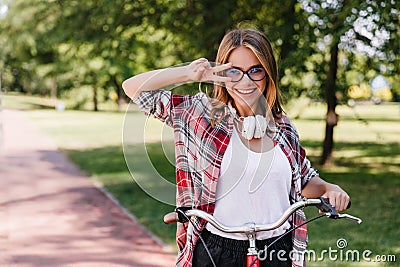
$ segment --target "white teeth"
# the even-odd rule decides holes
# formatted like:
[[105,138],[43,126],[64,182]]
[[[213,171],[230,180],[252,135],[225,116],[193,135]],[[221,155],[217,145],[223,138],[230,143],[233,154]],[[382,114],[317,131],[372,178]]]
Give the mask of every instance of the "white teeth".
[[255,91],[257,89],[243,90],[236,89],[239,93],[244,94],[249,94]]

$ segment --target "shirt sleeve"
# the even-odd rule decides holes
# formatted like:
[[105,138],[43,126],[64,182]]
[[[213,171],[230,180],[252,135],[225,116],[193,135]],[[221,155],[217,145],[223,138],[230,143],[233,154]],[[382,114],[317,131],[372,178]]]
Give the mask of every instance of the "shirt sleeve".
[[293,150],[295,151],[297,164],[300,169],[301,180],[301,184],[302,190],[312,178],[319,175],[317,170],[313,168],[309,160],[306,155],[306,150],[301,146],[299,136],[297,131],[295,127],[291,121],[286,117],[284,117],[284,122],[286,134]]
[[304,148],[299,144],[300,154],[301,175],[301,180],[302,190],[312,178],[319,175],[317,170],[312,167],[311,163],[307,157],[306,156],[306,152]]
[[170,126],[172,126],[171,109],[172,111],[171,96],[172,95],[171,91],[161,90],[156,90],[154,91],[148,91],[142,92],[136,97],[132,101],[139,106],[140,110],[144,112],[147,115],[152,115],[156,118]]
[[306,151],[301,145],[300,143],[300,139],[297,131],[293,124],[291,122],[291,126],[292,130],[296,137],[296,142],[294,145],[296,148],[298,160],[300,167],[301,180],[301,184],[302,190],[312,178],[319,175],[316,169],[313,168],[309,159],[307,158]]

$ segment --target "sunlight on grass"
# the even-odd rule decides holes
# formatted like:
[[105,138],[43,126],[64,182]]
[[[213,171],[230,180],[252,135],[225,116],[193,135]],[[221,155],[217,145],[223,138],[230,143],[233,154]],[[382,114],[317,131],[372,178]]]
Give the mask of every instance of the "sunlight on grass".
[[117,113],[95,112],[69,111],[59,112],[52,110],[37,110],[29,112],[30,117],[36,121],[40,127],[54,139],[61,149],[86,148],[120,144],[122,143],[122,133],[121,129],[123,124],[123,113]]

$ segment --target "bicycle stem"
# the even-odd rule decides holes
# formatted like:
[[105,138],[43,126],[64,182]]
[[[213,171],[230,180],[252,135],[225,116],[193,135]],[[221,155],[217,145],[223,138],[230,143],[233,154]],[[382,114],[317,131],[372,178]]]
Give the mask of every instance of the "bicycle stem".
[[258,255],[258,252],[256,246],[256,241],[255,232],[251,231],[253,232],[247,232],[246,234],[249,241],[249,246],[247,255]]
[[[249,241],[249,246],[247,255],[246,260],[246,266],[257,267],[259,267],[259,263],[258,252],[256,245],[256,233],[253,231],[249,231],[251,232],[246,232],[246,235]],[[253,224],[255,227],[254,223]]]

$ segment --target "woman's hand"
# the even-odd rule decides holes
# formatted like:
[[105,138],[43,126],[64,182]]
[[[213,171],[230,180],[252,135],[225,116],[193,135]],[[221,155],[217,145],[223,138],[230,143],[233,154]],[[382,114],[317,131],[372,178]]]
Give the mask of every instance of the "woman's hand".
[[122,86],[126,94],[133,99],[141,92],[146,91],[150,91],[157,90],[172,85],[194,81],[199,82],[207,81],[212,82],[230,82],[231,78],[222,76],[215,74],[232,67],[232,63],[229,63],[212,67],[210,63],[207,59],[202,58],[192,62],[188,65],[155,70],[139,74],[128,79],[123,82]]
[[302,195],[308,198],[315,198],[322,197],[327,198],[330,204],[335,207],[338,212],[346,210],[348,206],[350,199],[349,195],[341,188],[337,185],[329,183],[325,181],[319,177],[313,177],[302,190]]
[[200,82],[210,81],[211,82],[230,82],[231,78],[226,77],[215,74],[222,71],[223,71],[232,67],[232,64],[230,63],[225,64],[212,67],[210,63],[207,59],[203,58],[201,58],[194,61],[187,66],[187,70],[188,72],[187,74],[190,80]]
[[329,184],[328,189],[322,196],[323,197],[328,199],[330,204],[335,207],[338,212],[340,212],[346,210],[348,206],[350,199],[350,198],[347,193],[338,186],[337,185]]

